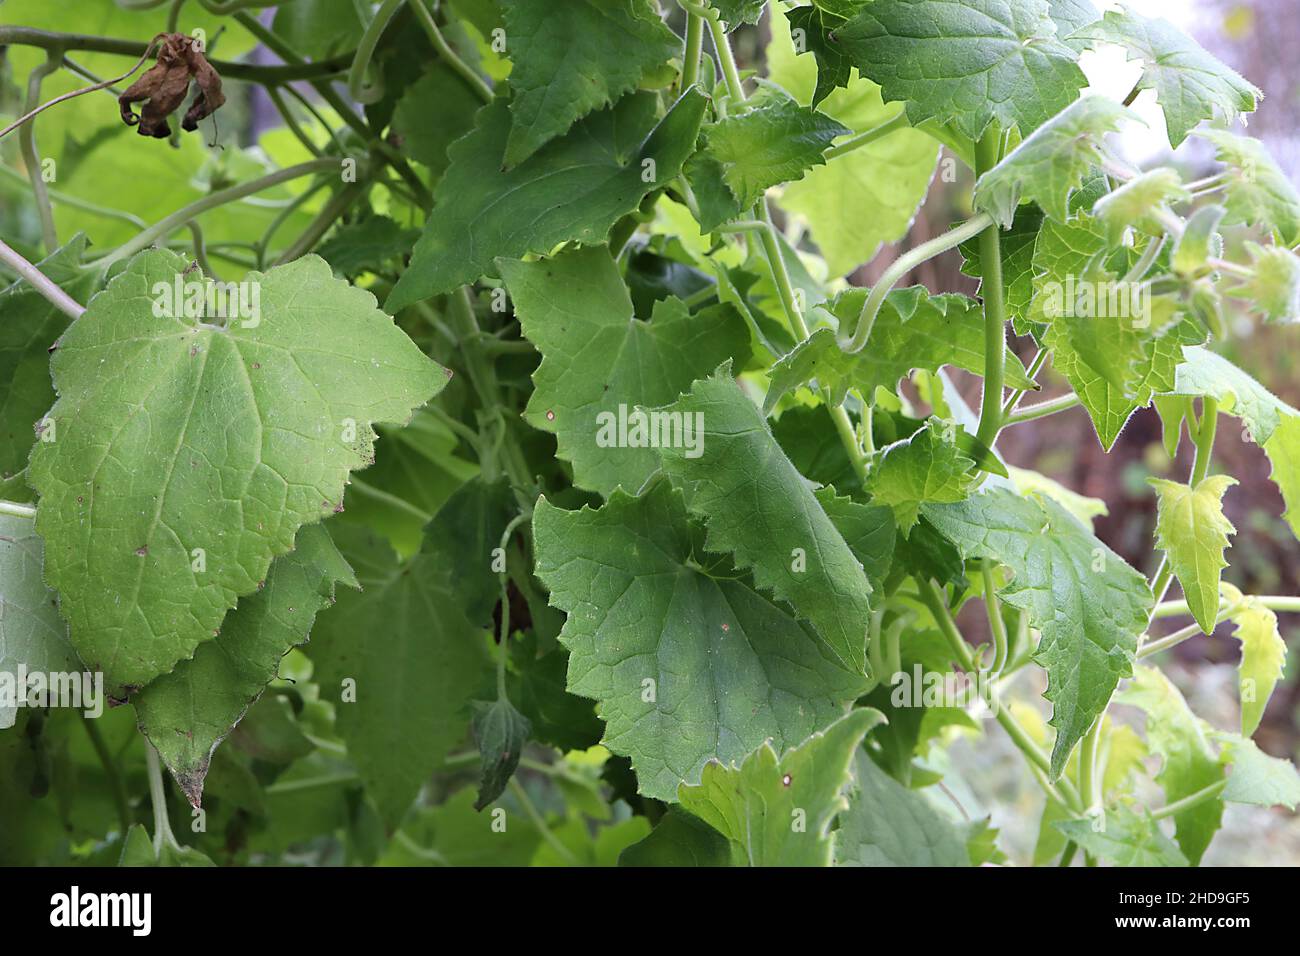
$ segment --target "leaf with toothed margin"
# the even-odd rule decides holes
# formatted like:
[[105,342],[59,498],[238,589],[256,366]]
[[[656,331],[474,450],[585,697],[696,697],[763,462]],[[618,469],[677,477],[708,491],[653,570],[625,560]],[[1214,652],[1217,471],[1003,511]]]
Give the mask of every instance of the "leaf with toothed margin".
[[913,126],[929,120],[951,124],[964,136],[977,141],[992,121],[1006,128],[1016,125],[1025,136],[1074,101],[1088,81],[1076,63],[1079,52],[1063,42],[1047,0],[876,0],[831,34],[864,76],[880,84],[887,100],[903,100]]
[[592,110],[606,107],[639,85],[647,74],[661,67],[679,51],[680,43],[662,20],[653,0],[573,0],[557,3],[537,3],[533,0],[504,0],[501,4],[513,67],[509,76],[511,127],[503,158],[507,166],[517,165]]
[[1300,240],[1300,195],[1290,178],[1278,165],[1261,141],[1222,130],[1208,129],[1198,134],[1215,145],[1217,161],[1226,165],[1224,204],[1227,210],[1226,224],[1243,223],[1257,226],[1269,232],[1284,245],[1293,246]]
[[1213,475],[1203,479],[1195,486],[1150,477],[1148,481],[1157,491],[1158,507],[1155,533],[1157,547],[1165,551],[1182,588],[1192,614],[1204,633],[1211,634],[1216,626],[1220,597],[1220,576],[1227,563],[1223,555],[1236,529],[1224,515],[1222,499],[1228,488],[1239,483],[1228,475]]
[[374,422],[401,423],[444,387],[449,373],[433,362],[377,307],[371,294],[334,277],[324,259],[311,255],[267,272],[247,274],[248,315],[221,326],[175,315],[171,291],[186,279],[187,261],[175,253],[154,250],[137,255],[63,335],[51,364],[58,400],[50,413],[58,440],[36,443],[28,478],[41,495],[35,526],[45,541],[46,581],[59,591],[61,611],[70,624],[71,641],[87,666],[104,671],[106,692],[119,699],[172,669],[217,635],[228,610],[264,580],[273,558],[291,551],[298,529],[340,509],[348,475],[373,461]]
[[1058,731],[1051,756],[1051,776],[1059,777],[1074,746],[1105,709],[1120,678],[1130,676],[1138,635],[1145,631],[1154,599],[1145,578],[1106,546],[1056,502],[1045,498],[1024,498],[1007,488],[994,488],[955,504],[923,504],[921,512],[966,558],[991,558],[1014,571],[1013,580],[997,593],[1004,601],[1029,613],[1030,623],[1043,635],[1034,659],[1047,670],[1048,685],[1045,697],[1054,705],[1050,725]]
[[1259,726],[1274,690],[1284,674],[1288,646],[1280,633],[1277,615],[1257,597],[1244,595],[1234,586],[1225,582],[1221,585],[1224,598],[1232,611],[1230,618],[1234,626],[1233,637],[1242,643],[1238,685],[1241,702],[1241,735],[1250,737]]
[[611,751],[631,758],[641,794],[672,802],[680,782],[696,783],[709,760],[736,761],[769,738],[779,747],[788,747],[839,716],[868,687],[864,678],[848,673],[811,629],[757,591],[749,579],[725,568],[712,569],[709,558],[693,550],[694,537],[679,491],[660,477],[636,498],[616,489],[600,510],[563,511],[542,498],[533,517],[538,577],[550,590],[551,602],[569,615],[559,639],[569,650],[568,686],[571,693],[595,699],[606,728],[603,742]]
[[[780,752],[768,741],[744,758],[739,766],[714,762],[705,767],[698,786],[681,785],[678,795],[683,808],[706,822],[729,840],[734,866],[831,866],[836,836],[830,830],[835,817],[849,805],[842,792],[851,779],[850,767],[863,736],[883,721],[883,714],[870,708],[857,709],[791,749]],[[792,825],[798,819],[804,826]]]
[[1231,297],[1247,302],[1247,307],[1271,322],[1290,323],[1300,321],[1300,258],[1289,249],[1278,246],[1262,246],[1247,241],[1246,248],[1251,258],[1251,275],[1227,293]]
[[1223,794],[1223,801],[1266,807],[1281,806],[1293,811],[1300,800],[1300,773],[1291,761],[1266,754],[1251,740],[1235,734],[1215,733],[1214,738],[1225,747],[1220,760],[1232,767]]
[[1219,403],[1219,410],[1238,418],[1245,426],[1250,439],[1260,445],[1272,464],[1271,478],[1281,492],[1286,508],[1283,516],[1295,534],[1300,537],[1300,412],[1276,397],[1253,378],[1227,360],[1203,347],[1191,347],[1183,350],[1184,361],[1176,368],[1174,385],[1161,391],[1189,397],[1213,396]]
[[472,727],[475,740],[480,752],[480,785],[474,808],[480,811],[497,800],[504,791],[518,767],[523,748],[530,738],[532,731],[531,722],[503,697],[491,702],[479,701],[471,702],[474,715]]
[[497,264],[507,284],[524,335],[535,343],[544,358],[533,374],[534,388],[523,417],[533,426],[556,435],[559,457],[573,464],[575,485],[607,494],[618,486],[635,493],[660,466],[656,449],[619,440],[620,421],[627,418],[626,437],[631,437],[635,417],[629,417],[637,405],[652,406],[669,402],[730,357],[743,364],[749,353],[749,331],[733,306],[719,305],[693,314],[675,297],[656,302],[650,321],[635,319],[629,293],[606,247],[569,250],[553,258],[529,262],[501,260]]
[[925,425],[910,436],[881,449],[877,454],[864,486],[874,503],[890,506],[902,535],[908,536],[918,520],[921,506],[927,502],[956,502],[968,497],[974,481],[974,461],[961,452],[955,440],[956,428],[951,424],[930,417]]
[[1118,103],[1103,96],[1085,96],[1071,104],[1027,136],[995,166],[982,175],[976,183],[973,202],[976,209],[987,213],[1005,229],[1011,226],[1018,204],[1025,199],[1036,202],[1048,216],[1060,222],[1067,220],[1070,194],[1082,185],[1093,167],[1101,162],[1100,146],[1104,133],[1116,131],[1122,119],[1136,119],[1136,115]]
[[[982,308],[974,299],[956,294],[931,295],[922,286],[891,290],[886,296],[874,324],[868,346],[857,353],[844,353],[832,328],[820,328],[773,365],[763,411],[770,412],[785,393],[814,380],[821,387],[829,390],[831,404],[841,404],[850,388],[855,388],[866,402],[873,402],[877,385],[892,390],[903,376],[917,368],[933,371],[950,364],[981,375],[984,370],[984,338]],[[825,307],[847,333],[855,327],[869,289],[845,290]],[[1007,385],[1032,391],[1038,387],[1028,377],[1019,358],[1008,350],[1004,361]]]
[[336,584],[359,587],[350,567],[339,553],[323,525],[307,525],[299,531],[293,551],[273,561],[264,587],[242,599],[226,617],[219,639],[200,645],[192,659],[180,662],[174,670],[149,684],[132,700],[140,727],[193,805],[199,807],[211,756],[277,674],[282,657],[293,647],[306,642],[317,614],[333,604]]
[[1098,829],[1094,819],[1077,819],[1056,821],[1053,826],[1089,854],[1122,867],[1183,867],[1188,865],[1188,860],[1179,849],[1160,829],[1158,823],[1147,814],[1141,815],[1123,804],[1106,810],[1105,829]]
[[1205,50],[1185,33],[1163,18],[1150,19],[1128,10],[1110,10],[1099,20],[1074,32],[1070,39],[1110,42],[1124,47],[1134,59],[1142,59],[1143,70],[1137,89],[1153,89],[1164,114],[1170,143],[1175,147],[1179,146],[1191,130],[1204,120],[1219,118],[1230,124],[1244,113],[1253,112],[1262,92]]
[[418,301],[448,291],[490,272],[497,257],[518,258],[530,253],[545,254],[566,240],[588,245],[603,243],[616,220],[635,211],[645,196],[675,179],[694,148],[706,100],[694,87],[683,94],[660,121],[655,122],[656,95],[644,91],[630,94],[608,109],[591,114],[512,169],[499,168],[510,130],[510,113],[505,101],[497,101],[479,110],[475,128],[449,148],[450,166],[434,192],[434,207],[409,263],[384,305],[392,314]]
[[865,638],[871,609],[869,598],[871,588],[864,570],[810,488],[776,442],[761,412],[736,384],[728,362],[708,378],[697,381],[690,392],[671,405],[654,410],[693,425],[699,440],[691,447],[660,447],[664,472],[686,490],[687,507],[707,525],[705,547],[713,553],[733,555],[739,568],[752,571],[757,584],[790,604],[798,615],[811,623],[843,666],[854,673],[865,673]]

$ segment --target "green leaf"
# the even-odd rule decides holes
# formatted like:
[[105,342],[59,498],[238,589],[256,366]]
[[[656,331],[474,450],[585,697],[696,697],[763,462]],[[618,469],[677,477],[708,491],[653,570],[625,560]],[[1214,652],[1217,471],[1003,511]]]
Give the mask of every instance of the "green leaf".
[[120,699],[192,656],[199,645],[216,637],[227,611],[263,581],[273,558],[290,551],[299,528],[341,509],[347,475],[372,461],[375,421],[401,422],[442,389],[449,374],[422,354],[367,293],[333,277],[325,261],[313,255],[244,279],[261,299],[257,317],[232,318],[224,328],[185,315],[170,291],[185,280],[186,260],[170,251],[150,251],[135,257],[62,337],[51,366],[59,399],[50,413],[58,440],[38,443],[31,460],[30,481],[41,494],[36,524],[46,543],[46,581],[60,592],[60,610],[70,623],[72,643],[88,666],[104,671],[107,693]]
[[878,586],[883,587],[892,565],[896,530],[891,510],[887,507],[863,504],[846,497],[836,497],[834,489],[823,487],[816,492],[817,499],[862,566],[874,590]]
[[121,867],[212,867],[216,865],[209,857],[193,847],[179,846],[164,840],[159,851],[155,852],[153,843],[144,827],[138,823],[130,827],[123,843],[122,852],[117,865]]
[[[786,13],[789,34],[802,40],[801,47],[795,48],[798,54],[811,53],[817,65],[817,77],[810,104],[815,107],[836,89],[849,86],[853,65],[842,48],[830,38],[829,34],[834,28],[843,24],[846,18],[823,9],[818,5],[793,8]],[[857,12],[856,5],[849,15]]]
[[1073,38],[1114,43],[1125,47],[1133,59],[1142,59],[1143,70],[1137,89],[1153,89],[1165,116],[1170,143],[1175,147],[1181,144],[1189,132],[1203,120],[1219,118],[1230,125],[1243,114],[1254,111],[1262,92],[1206,51],[1180,30],[1163,18],[1149,19],[1128,10],[1106,11],[1102,19],[1075,32]]
[[556,435],[559,457],[573,463],[575,485],[607,494],[619,486],[634,494],[659,467],[659,455],[649,441],[660,438],[635,411],[636,407],[668,403],[727,359],[747,360],[749,335],[742,320],[730,306],[717,306],[692,315],[678,298],[657,301],[650,322],[635,319],[629,294],[607,249],[598,247],[566,251],[552,259],[529,262],[499,261],[524,334],[536,344],[544,359],[533,375],[534,389],[524,414],[530,425]]
[[1105,708],[1120,678],[1130,676],[1138,635],[1145,630],[1154,599],[1144,577],[1095,537],[1062,507],[1049,499],[1020,497],[1010,489],[993,489],[956,504],[926,504],[921,513],[968,558],[992,558],[1012,569],[1015,578],[997,593],[1002,600],[1027,612],[1043,637],[1033,658],[1047,670],[1048,686],[1044,696],[1054,704],[1050,724],[1058,731],[1051,755],[1052,778],[1058,778],[1074,746]]
[[1227,566],[1223,551],[1229,546],[1228,538],[1237,531],[1223,514],[1222,498],[1228,488],[1239,483],[1233,477],[1223,475],[1205,477],[1195,487],[1157,478],[1147,479],[1158,495],[1158,509],[1155,533],[1157,546],[1166,552],[1196,621],[1204,633],[1211,634],[1217,622],[1221,570]]
[[1231,297],[1244,300],[1251,310],[1262,315],[1267,321],[1288,323],[1300,321],[1300,259],[1289,249],[1278,246],[1262,246],[1247,241],[1246,247],[1251,257],[1251,275],[1228,293]]
[[278,673],[281,659],[292,647],[305,643],[318,613],[333,604],[336,583],[359,587],[355,577],[322,525],[310,525],[299,530],[295,550],[273,561],[264,587],[246,597],[227,615],[219,639],[199,646],[192,660],[181,661],[173,671],[154,680],[133,699],[139,725],[193,805],[199,807],[212,754]]
[[566,683],[569,656],[563,648],[554,647],[539,656],[535,631],[516,640],[512,648],[512,673],[507,675],[509,694],[532,725],[534,738],[541,742],[551,744],[562,751],[585,750],[599,743],[604,727],[597,715],[591,700],[568,693]]
[[631,757],[641,794],[673,801],[679,782],[696,783],[707,761],[736,761],[769,738],[779,747],[790,746],[842,714],[847,704],[866,690],[865,680],[846,672],[810,629],[762,596],[744,579],[721,568],[711,572],[703,554],[696,552],[680,492],[657,480],[636,499],[616,490],[601,510],[562,511],[543,499],[533,515],[538,576],[551,591],[551,602],[569,615],[559,640],[569,649],[569,691],[595,699],[607,725],[604,742],[613,752]]
[[[25,469],[37,435],[38,421],[54,402],[55,396],[49,373],[50,349],[69,323],[68,317],[21,279],[0,293],[0,479],[4,484],[5,498],[26,500],[32,496],[21,480],[9,481]],[[93,270],[82,271],[79,266],[86,247],[86,236],[79,235],[37,265],[40,271],[55,282],[77,302],[85,303],[96,284]]]
[[1242,643],[1242,653],[1239,669],[1239,689],[1241,700],[1241,735],[1248,738],[1254,734],[1261,721],[1275,687],[1284,675],[1287,646],[1280,632],[1277,615],[1255,596],[1243,596],[1234,586],[1225,583],[1223,587],[1225,599],[1233,609],[1230,618],[1234,625],[1234,637]]
[[[876,388],[895,389],[901,378],[918,367],[933,372],[948,364],[982,375],[984,370],[983,322],[982,307],[969,297],[948,293],[932,296],[922,286],[889,291],[873,326],[869,347],[853,354],[843,352],[832,329],[820,328],[781,359],[769,371],[770,384],[764,403],[764,413],[771,411],[783,394],[815,379],[821,388],[828,389],[831,404],[841,404],[852,387],[868,402],[873,402]],[[853,289],[840,293],[826,308],[847,332],[854,328],[869,290]],[[1009,351],[1004,359],[1007,384],[1018,388],[1035,389],[1018,357]]]
[[720,165],[722,178],[742,208],[754,205],[771,186],[801,179],[808,169],[826,163],[823,153],[836,137],[848,134],[851,130],[822,113],[783,97],[774,97],[767,104],[727,117],[704,131],[705,149],[703,156]]
[[1210,396],[1218,400],[1221,411],[1235,416],[1245,424],[1251,439],[1261,446],[1273,465],[1271,477],[1280,490],[1287,509],[1283,516],[1296,534],[1300,537],[1300,412],[1276,397],[1253,378],[1227,360],[1203,348],[1185,348],[1183,363],[1177,367],[1174,387],[1166,390],[1174,394],[1193,397]]
[[1170,204],[1191,201],[1191,193],[1186,189],[1178,172],[1170,167],[1158,167],[1142,173],[1099,198],[1092,208],[1092,215],[1106,228],[1107,240],[1113,246],[1119,244],[1125,231],[1130,227],[1140,228],[1158,235],[1163,234],[1163,229],[1152,214],[1156,211],[1168,208]]
[[[1134,670],[1134,680],[1117,697],[1118,701],[1141,708],[1147,715],[1147,738],[1150,752],[1162,758],[1162,769],[1155,779],[1163,788],[1167,802],[1172,803],[1225,779],[1225,772],[1207,737],[1205,724],[1191,712],[1181,694],[1161,671],[1151,667],[1137,666]],[[1177,843],[1192,865],[1197,864],[1221,823],[1224,802],[1217,798],[1204,801],[1174,816]]]
[[45,587],[42,575],[42,541],[36,534],[30,519],[0,514],[0,730],[14,727],[18,705],[27,706],[29,687],[20,684],[19,669],[24,669],[27,674],[81,673],[82,666],[68,639],[66,626],[57,612],[55,595]]
[[1293,247],[1300,238],[1300,195],[1286,173],[1282,170],[1259,140],[1216,129],[1206,129],[1199,134],[1214,144],[1217,160],[1227,166],[1225,201],[1229,223],[1245,223],[1258,226],[1270,232],[1282,244]]
[[1118,130],[1121,120],[1137,118],[1127,108],[1106,97],[1094,95],[1078,99],[1023,139],[1017,147],[977,181],[973,201],[975,208],[990,214],[1004,229],[1011,226],[1019,203],[1024,199],[1035,201],[1047,215],[1059,222],[1065,222],[1068,216],[1070,194],[1084,182],[1093,167],[1102,161],[1100,146],[1105,133]]
[[1076,63],[1078,52],[1061,41],[1046,0],[875,0],[833,35],[863,75],[880,84],[887,100],[904,100],[913,126],[928,120],[951,124],[969,140],[978,140],[991,121],[1008,128],[1015,124],[1025,136],[1074,101],[1087,81]]
[[871,609],[868,597],[871,588],[863,569],[805,481],[777,445],[762,414],[732,379],[729,366],[722,366],[713,376],[696,382],[691,392],[660,411],[678,416],[695,427],[700,453],[688,447],[661,447],[664,472],[685,489],[688,508],[707,525],[706,549],[716,554],[733,554],[738,568],[752,571],[757,585],[790,604],[798,616],[810,622],[842,666],[857,675],[865,672],[865,638]]
[[494,611],[500,599],[500,577],[493,567],[502,535],[519,508],[507,480],[502,475],[490,483],[478,475],[460,487],[447,499],[427,527],[425,546],[431,560],[439,562],[446,570],[449,585],[456,595],[461,609],[470,621],[483,627],[491,627]]
[[1058,821],[1053,825],[1087,853],[1122,867],[1185,867],[1189,862],[1180,849],[1161,832],[1157,823],[1148,815],[1140,815],[1125,807],[1119,806],[1107,810],[1103,829],[1097,830],[1092,819]]
[[919,517],[921,506],[927,502],[957,503],[967,497],[974,482],[974,461],[961,452],[955,440],[955,426],[931,417],[926,425],[911,436],[888,446],[878,452],[865,486],[874,503],[888,505],[893,511],[897,524],[905,536],[910,534]]
[[829,829],[836,815],[849,805],[841,792],[850,778],[850,769],[855,751],[865,734],[880,722],[882,716],[872,709],[858,709],[779,756],[770,742],[763,743],[737,766],[714,762],[705,767],[699,786],[681,785],[678,794],[682,807],[701,818],[729,840],[734,864],[752,866],[830,866],[833,854],[833,837]]
[[[919,130],[902,128],[810,170],[802,179],[783,188],[781,206],[789,215],[806,224],[832,275],[846,275],[873,257],[883,243],[898,241],[909,229],[920,203],[924,200],[938,159],[939,143]],[[772,36],[766,50],[770,80],[794,95],[799,102],[811,102],[819,82],[816,67],[808,58],[798,56],[791,38],[790,23],[778,4],[770,8],[769,22]],[[838,90],[817,101],[822,112],[857,132],[866,132],[896,117],[902,110],[901,104],[882,102],[879,87],[863,79],[853,79],[846,90]],[[855,196],[852,204],[843,202],[844,196]]]
[[419,230],[403,228],[387,216],[368,216],[363,220],[339,226],[317,250],[318,254],[330,264],[336,274],[346,278],[353,278],[365,271],[377,271],[408,253],[419,235]]
[[675,805],[670,807],[665,815],[646,838],[624,850],[619,859],[619,867],[725,867],[731,865],[731,852],[728,840],[717,831],[697,817]]
[[1183,232],[1178,238],[1170,257],[1170,264],[1175,273],[1188,278],[1210,273],[1209,259],[1222,251],[1222,239],[1218,232],[1218,227],[1226,212],[1223,206],[1211,204],[1196,209],[1188,218]]
[[1093,518],[1110,514],[1104,500],[1079,494],[1039,472],[1008,466],[1008,476],[1013,486],[1022,496],[1037,495],[1053,499],[1089,530],[1093,530]]
[[767,0],[713,0],[712,5],[730,30],[742,24],[757,24],[761,18]]
[[475,809],[480,811],[497,800],[504,791],[517,767],[524,747],[531,735],[531,723],[503,697],[491,702],[474,701],[472,705],[474,714],[472,728],[481,756],[481,777]]
[[864,753],[858,753],[853,763],[853,779],[848,792],[848,808],[840,815],[835,840],[835,862],[837,866],[879,867],[884,866],[970,866],[971,862],[964,837],[955,826],[934,809],[921,793],[908,789],[884,772]]
[[460,76],[441,60],[437,60],[428,66],[426,72],[403,92],[394,109],[391,127],[409,157],[427,166],[435,177],[443,176],[449,165],[449,150],[453,142],[473,129],[476,115],[482,104],[477,92]]
[[345,53],[354,48],[364,26],[359,22],[356,5],[349,0],[294,0],[294,2],[276,5],[275,17],[271,24],[273,31],[295,51],[314,60],[324,59],[336,54]]
[[606,110],[588,116],[567,133],[508,171],[500,168],[510,127],[510,112],[500,100],[478,111],[475,128],[449,149],[451,164],[434,193],[435,209],[415,247],[411,263],[390,294],[385,307],[394,313],[413,303],[474,280],[489,271],[497,257],[516,258],[529,253],[547,253],[563,241],[600,245],[615,221],[635,210],[646,195],[675,179],[693,148],[705,105],[704,96],[693,89],[683,94],[657,126],[654,119],[656,97],[649,93],[633,93]]
[[1223,763],[1232,765],[1222,797],[1224,801],[1265,807],[1282,806],[1293,811],[1300,800],[1300,773],[1291,761],[1265,754],[1252,740],[1233,734],[1216,734],[1216,739],[1224,744]]
[[596,109],[607,107],[640,84],[644,76],[679,52],[679,41],[663,22],[655,4],[647,0],[569,0],[559,3],[537,3],[532,0],[501,0],[513,69],[509,76],[511,125],[503,157],[507,168],[520,164],[547,142],[567,132],[574,122]]
[[340,592],[337,605],[319,620],[307,651],[315,665],[322,700],[334,702],[336,728],[389,833],[395,829],[436,766],[467,734],[469,698],[489,669],[483,631],[465,618],[438,549],[427,535],[420,553],[400,563],[389,545],[374,534],[346,526],[336,534],[344,554],[355,569],[363,590]]

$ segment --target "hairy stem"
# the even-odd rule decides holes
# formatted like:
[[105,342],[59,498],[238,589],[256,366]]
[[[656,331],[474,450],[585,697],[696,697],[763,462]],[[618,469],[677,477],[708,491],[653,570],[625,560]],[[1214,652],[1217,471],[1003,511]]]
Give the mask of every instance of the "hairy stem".
[[[984,380],[981,413],[976,439],[983,447],[991,449],[1002,424],[1001,418],[1006,346],[1006,323],[999,227],[993,222],[979,235],[981,281],[980,292],[983,301],[985,339],[984,360]],[[976,146],[976,176],[982,175],[995,166],[1000,156],[1001,131],[994,124]]]
[[484,79],[459,57],[450,46],[429,9],[426,0],[410,0],[410,4],[430,41],[439,55],[449,67],[466,81],[484,103],[489,103],[493,100],[494,92]]
[[35,266],[0,239],[0,261],[11,268],[40,294],[63,313],[74,319],[79,318],[85,309],[64,292],[62,288],[46,276]]

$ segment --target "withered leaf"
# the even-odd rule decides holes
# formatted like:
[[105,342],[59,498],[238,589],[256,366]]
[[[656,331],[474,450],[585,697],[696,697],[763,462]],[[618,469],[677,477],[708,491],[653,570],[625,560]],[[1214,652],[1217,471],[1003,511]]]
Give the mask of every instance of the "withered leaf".
[[[160,36],[156,64],[127,89],[118,99],[123,121],[128,125],[137,126],[140,135],[164,139],[172,133],[167,119],[184,101],[192,77],[200,90],[182,121],[182,128],[187,131],[195,130],[199,121],[215,112],[225,102],[220,75],[206,59],[199,44],[190,37],[177,33]],[[144,102],[139,117],[132,111],[132,103]]]

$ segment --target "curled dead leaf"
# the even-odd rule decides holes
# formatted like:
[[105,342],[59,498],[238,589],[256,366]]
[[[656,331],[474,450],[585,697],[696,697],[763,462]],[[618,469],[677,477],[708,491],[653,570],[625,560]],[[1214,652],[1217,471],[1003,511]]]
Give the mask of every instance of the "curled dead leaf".
[[[220,75],[206,59],[198,43],[190,37],[177,33],[159,35],[157,62],[118,98],[122,119],[128,125],[137,126],[140,135],[163,139],[172,133],[167,118],[180,107],[186,96],[192,78],[198,88],[198,94],[183,118],[182,128],[187,131],[195,130],[199,121],[215,112],[225,102]],[[132,103],[144,103],[138,117],[132,109]]]

